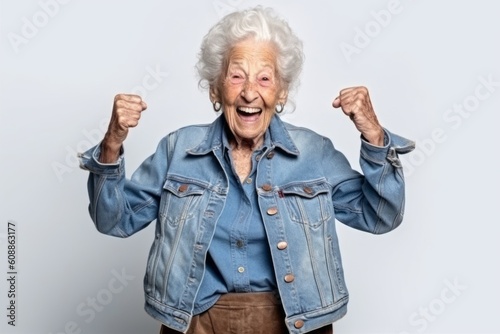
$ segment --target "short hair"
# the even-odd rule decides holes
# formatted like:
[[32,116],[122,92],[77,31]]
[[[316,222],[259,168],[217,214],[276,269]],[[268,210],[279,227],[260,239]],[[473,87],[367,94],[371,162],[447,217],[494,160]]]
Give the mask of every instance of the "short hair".
[[277,71],[282,83],[290,91],[296,88],[299,82],[298,78],[302,69],[304,58],[302,41],[295,35],[285,20],[278,17],[272,8],[257,7],[231,13],[224,17],[210,29],[203,39],[198,62],[196,66],[200,78],[199,87],[206,88],[217,85],[222,73],[229,50],[237,43],[249,37],[253,37],[260,41],[269,41],[275,45],[277,52]]

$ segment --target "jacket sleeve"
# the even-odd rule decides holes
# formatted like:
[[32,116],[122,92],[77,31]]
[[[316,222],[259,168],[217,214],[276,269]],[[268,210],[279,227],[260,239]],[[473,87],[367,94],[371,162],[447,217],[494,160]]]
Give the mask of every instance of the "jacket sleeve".
[[116,163],[108,164],[100,163],[98,159],[100,154],[100,144],[79,155],[81,168],[90,172],[87,185],[90,203],[89,208],[89,213],[98,231],[105,234],[120,237],[127,237],[144,228],[157,218],[158,208],[168,163],[168,137],[165,137],[159,144],[155,153],[145,160],[133,174],[130,179],[126,178],[123,151]]
[[374,146],[362,139],[360,157],[361,174],[352,169],[343,154],[337,151],[329,140],[325,141],[325,160],[330,170],[331,180],[333,186],[332,197],[336,218],[341,222],[351,227],[374,234],[380,234],[388,232],[399,226],[403,219],[405,199],[405,185],[402,165],[398,155],[410,152],[415,148],[415,143],[385,130],[384,147]]

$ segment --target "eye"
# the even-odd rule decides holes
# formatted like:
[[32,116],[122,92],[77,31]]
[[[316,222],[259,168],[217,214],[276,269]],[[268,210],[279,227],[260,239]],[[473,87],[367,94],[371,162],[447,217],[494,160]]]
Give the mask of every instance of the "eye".
[[230,73],[229,75],[229,79],[232,84],[241,84],[245,79],[243,75],[240,73],[236,72],[234,73]]
[[271,80],[271,76],[267,74],[261,74],[259,77],[260,80],[263,81],[269,81]]
[[264,74],[260,76],[259,79],[260,84],[264,86],[268,86],[272,84],[272,77],[269,75],[264,75]]

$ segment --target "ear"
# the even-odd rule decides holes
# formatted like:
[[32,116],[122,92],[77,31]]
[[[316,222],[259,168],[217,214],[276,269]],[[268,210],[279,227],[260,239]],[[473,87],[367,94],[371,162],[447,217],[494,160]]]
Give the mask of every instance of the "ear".
[[210,86],[209,93],[210,101],[213,103],[217,102],[221,103],[222,102],[220,99],[220,95],[218,90],[215,86],[211,85]]

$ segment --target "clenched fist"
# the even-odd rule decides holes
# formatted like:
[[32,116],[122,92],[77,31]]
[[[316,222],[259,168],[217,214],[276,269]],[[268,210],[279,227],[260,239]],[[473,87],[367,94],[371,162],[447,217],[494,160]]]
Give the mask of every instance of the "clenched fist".
[[339,95],[333,102],[333,107],[337,108],[341,107],[342,111],[351,119],[358,130],[367,141],[376,146],[383,146],[384,142],[384,131],[377,118],[371,103],[368,91],[366,87],[352,87],[341,90]]
[[115,96],[111,119],[108,128],[101,146],[101,154],[99,160],[104,163],[114,163],[118,158],[122,144],[127,136],[129,128],[137,126],[139,120],[143,111],[148,107],[139,95],[119,94]]

